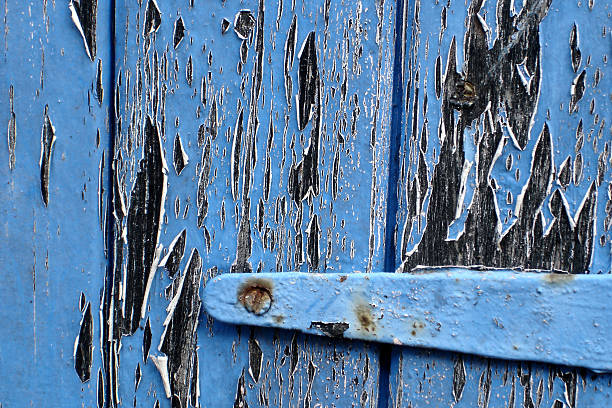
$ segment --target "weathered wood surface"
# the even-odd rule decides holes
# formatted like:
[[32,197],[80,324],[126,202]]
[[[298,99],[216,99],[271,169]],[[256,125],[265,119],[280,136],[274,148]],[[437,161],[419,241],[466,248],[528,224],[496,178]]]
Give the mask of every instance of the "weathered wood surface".
[[610,6],[604,1],[408,1],[396,2],[269,1],[225,2],[130,0],[99,4],[96,0],[26,2],[4,1],[3,61],[0,67],[0,121],[7,129],[0,179],[6,187],[0,197],[4,239],[0,251],[6,277],[0,289],[0,373],[0,406],[61,406],[344,407],[363,406],[596,407],[609,405],[612,376],[528,363],[514,363],[405,348],[381,349],[378,345],[316,338],[285,332],[224,325],[201,314],[199,294],[209,278],[220,273],[255,271],[376,272],[388,268],[409,272],[414,265],[470,265],[555,269],[576,273],[610,273],[611,174],[610,165]]
[[[120,359],[117,379],[106,372],[106,398],[115,403],[135,400],[137,404],[168,404],[166,393],[183,406],[355,406],[376,407],[378,402],[378,345],[312,339],[303,335],[229,326],[213,321],[199,311],[199,293],[208,279],[220,273],[262,271],[377,271],[383,268],[393,62],[394,3],[258,1],[242,2],[118,2],[116,16],[118,129],[115,143],[116,173],[114,266],[106,282],[103,314],[110,337],[102,354],[107,366]],[[142,344],[150,324],[150,346],[143,359]],[[139,387],[133,388],[135,370],[143,376]],[[165,384],[160,373],[169,372]]]
[[[100,290],[106,265],[103,230],[107,195],[106,178],[99,178],[108,169],[109,148],[110,52],[110,8],[99,8],[92,21],[76,17],[82,27],[97,27],[97,37],[87,34],[88,53],[83,39],[71,16],[67,2],[41,1],[6,1],[2,3],[2,32],[0,74],[0,118],[3,138],[0,171],[2,186],[0,194],[2,283],[0,287],[0,405],[4,407],[48,406],[64,407],[95,406],[96,380],[100,366],[99,320]],[[75,362],[75,339],[80,334],[81,343]]]
[[[403,11],[401,64],[404,96],[399,178],[400,190],[396,230],[398,266],[406,273],[415,265],[481,265],[490,267],[555,269],[573,273],[610,273],[611,172],[610,167],[610,93],[612,78],[609,74],[610,31],[611,21],[609,3],[596,1],[499,1],[436,2],[416,0],[407,4]],[[612,377],[574,369],[526,363],[519,364],[444,353],[395,348],[392,361],[390,406],[523,407],[601,407],[610,405]],[[558,335],[581,336],[576,331]]]

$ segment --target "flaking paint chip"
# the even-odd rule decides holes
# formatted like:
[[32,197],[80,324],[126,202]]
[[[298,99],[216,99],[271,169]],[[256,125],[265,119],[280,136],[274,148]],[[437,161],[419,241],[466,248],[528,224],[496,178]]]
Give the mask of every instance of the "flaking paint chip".
[[231,25],[231,22],[225,18],[223,18],[221,24],[221,30],[222,34],[225,34],[229,29]]
[[94,61],[96,54],[96,31],[97,9],[97,0],[71,0],[68,6],[70,11],[72,20],[82,37],[87,55],[91,61]]
[[248,38],[254,29],[256,20],[255,19],[252,12],[249,10],[240,10],[236,15],[234,21],[234,30],[238,37],[244,40]]
[[144,30],[143,34],[145,37],[149,35],[158,30],[161,24],[161,13],[157,4],[156,0],[149,0],[147,6],[145,17]]
[[48,206],[49,198],[49,185],[50,163],[53,147],[56,139],[55,130],[48,115],[48,106],[45,106],[45,112],[43,126],[41,133],[41,153],[39,165],[40,165],[40,172],[41,194],[45,207]]
[[298,129],[303,130],[312,117],[313,110],[317,97],[319,81],[315,40],[315,32],[310,32],[303,44],[298,56],[299,62],[299,70],[298,74],[299,88],[298,95],[296,96],[297,108]]
[[14,89],[12,84],[9,89],[10,109],[10,117],[8,125],[7,134],[7,141],[9,156],[9,169],[14,171],[16,160],[15,151],[17,134],[16,117],[14,110]]
[[185,29],[184,23],[182,17],[179,17],[175,22],[174,26],[173,41],[173,45],[174,49],[177,49],[184,37]]

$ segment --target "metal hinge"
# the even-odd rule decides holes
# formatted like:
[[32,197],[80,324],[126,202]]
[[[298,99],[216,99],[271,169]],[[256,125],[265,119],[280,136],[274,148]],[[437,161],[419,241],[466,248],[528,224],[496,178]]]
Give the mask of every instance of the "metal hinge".
[[527,360],[583,367],[599,372],[612,371],[612,309],[609,304],[612,293],[612,277],[607,275],[574,275],[533,271],[491,270],[484,271],[457,267],[419,268],[413,274],[375,273],[323,274],[289,273],[223,274],[209,281],[205,289],[204,302],[207,312],[214,318],[229,323],[298,330],[305,333],[445,350],[505,359]]

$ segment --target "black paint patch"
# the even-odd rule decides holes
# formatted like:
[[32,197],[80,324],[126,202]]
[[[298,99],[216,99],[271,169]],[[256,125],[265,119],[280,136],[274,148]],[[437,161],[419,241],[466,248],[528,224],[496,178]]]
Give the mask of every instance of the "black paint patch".
[[79,310],[82,312],[80,313],[84,312],[85,308],[87,305],[87,303],[85,295],[82,291],[79,298]]
[[143,157],[140,161],[135,183],[131,193],[127,221],[127,245],[128,249],[126,273],[126,280],[123,284],[125,288],[123,323],[124,334],[133,334],[139,326],[139,321],[144,315],[148,290],[158,262],[158,243],[166,193],[167,171],[163,154],[162,144],[158,129],[151,118],[147,117],[144,133]]
[[206,126],[203,124],[201,124],[198,129],[197,140],[198,146],[201,147],[206,139]]
[[525,407],[531,408],[531,407],[535,408],[532,395],[533,378],[530,366],[525,373],[523,369],[519,367],[518,374],[521,386],[525,387],[524,388],[523,393],[523,402],[522,406]]
[[189,55],[188,60],[186,66],[186,80],[190,88],[192,86],[193,82],[193,59],[191,55]]
[[55,130],[48,115],[48,106],[45,105],[43,125],[41,133],[41,153],[39,165],[40,165],[40,175],[41,191],[42,197],[45,207],[48,206],[49,200],[49,183],[50,163],[53,147],[56,139]]
[[[104,201],[105,187],[104,179],[105,157],[105,152],[103,149],[99,164],[98,183],[98,213],[100,228],[104,236],[106,233],[104,228],[105,220],[105,214],[104,207],[105,199]],[[105,241],[105,255],[106,253],[106,238]]]
[[490,359],[487,364],[487,370],[482,372],[479,380],[478,403],[478,407],[483,408],[487,408],[490,400],[491,390],[491,377],[492,373]]
[[104,280],[104,289],[102,294],[101,313],[101,340],[102,366],[104,370],[103,390],[97,390],[104,393],[103,397],[105,406],[117,406],[119,400],[118,389],[119,349],[123,332],[122,325],[122,306],[120,300],[122,296],[121,290],[122,286],[121,278],[123,270],[124,228],[122,214],[115,214],[115,228],[111,237],[107,235],[109,251],[112,255],[111,263],[106,269]]
[[147,4],[146,12],[145,17],[144,30],[143,35],[146,37],[158,30],[161,24],[161,13],[157,4],[156,0],[149,0]]
[[225,18],[223,18],[222,21],[221,26],[221,30],[222,34],[224,34],[228,31],[231,24],[231,22]]
[[186,242],[186,229],[183,229],[173,240],[170,244],[168,248],[168,253],[162,259],[159,264],[160,267],[165,267],[168,273],[168,276],[173,279],[178,271],[180,266],[180,262],[182,261],[184,254]]
[[147,360],[148,360],[151,343],[152,337],[151,327],[149,318],[147,317],[143,334],[143,344],[142,348],[143,354],[143,361],[146,365]]
[[255,26],[256,21],[253,14],[250,10],[240,10],[236,15],[234,21],[234,30],[238,37],[244,40],[248,38],[251,34]]
[[463,392],[466,382],[466,375],[467,375],[465,366],[464,361],[462,356],[458,355],[455,360],[454,364],[453,377],[453,396],[456,404],[461,400]]
[[598,187],[604,183],[605,177],[606,172],[608,168],[608,162],[610,155],[610,147],[609,149],[610,143],[605,143],[603,152],[599,156],[598,160],[597,173],[598,171],[597,178],[597,183]]
[[314,214],[308,225],[306,232],[307,236],[307,258],[310,269],[314,270],[318,269],[319,265],[320,250],[319,245],[321,230],[319,223],[317,214]]
[[[526,3],[518,15],[513,15],[510,0],[499,0],[497,8],[497,37],[492,47],[488,46],[483,19],[479,14],[482,1],[471,1],[464,51],[465,72],[457,72],[456,40],[451,41],[442,88],[441,122],[439,129],[440,149],[429,187],[422,182],[428,178],[417,175],[406,183],[409,216],[404,228],[402,248],[403,271],[410,271],[415,265],[480,265],[503,268],[553,268],[572,273],[582,273],[588,270],[592,254],[594,219],[593,215],[596,191],[589,190],[580,211],[584,213],[581,226],[572,230],[569,216],[564,208],[561,191],[555,193],[552,201],[555,226],[545,235],[541,209],[549,194],[554,175],[552,136],[547,125],[543,127],[532,154],[531,171],[521,194],[516,199],[515,221],[503,235],[496,201],[495,184],[490,174],[505,142],[503,126],[507,126],[511,139],[517,148],[525,149],[531,135],[531,124],[536,111],[540,84],[540,51],[539,24],[550,8],[550,0],[542,0]],[[463,232],[455,239],[448,239],[449,227],[462,210],[462,190],[465,183],[464,170],[467,165],[464,148],[466,130],[475,120],[477,125],[474,137],[477,161],[473,197],[468,209]],[[421,240],[410,254],[406,250],[413,223],[420,219],[419,192],[427,188],[430,194],[425,227]],[[584,96],[584,70],[574,82],[571,109]],[[566,187],[572,177],[568,160],[560,169],[559,184]],[[498,105],[505,109],[505,120],[500,115]]]
[[93,318],[91,310],[91,305],[88,301],[87,307],[83,316],[81,323],[80,331],[75,343],[75,350],[74,354],[75,364],[75,369],[80,379],[83,383],[88,381],[90,379],[92,362],[93,346]]
[[446,79],[445,86],[445,90],[448,96],[448,100],[453,108],[460,110],[469,108],[473,106],[476,99],[476,85],[464,79],[462,75],[458,73],[454,73],[451,77]]
[[581,62],[581,52],[579,48],[579,39],[578,28],[574,22],[570,35],[569,43],[570,45],[570,52],[572,67],[574,72],[577,72]]
[[570,183],[571,179],[571,170],[572,166],[571,158],[569,155],[564,162],[560,165],[558,174],[557,178],[558,182],[563,188],[567,188]]
[[96,97],[99,103],[99,106],[102,106],[104,94],[103,83],[103,69],[102,62],[99,58],[98,60],[97,67],[96,83],[96,87],[95,89],[96,93]]
[[583,273],[589,270],[592,258],[594,241],[596,212],[597,198],[597,185],[594,181],[588,190],[584,199],[581,204],[576,216],[575,227],[573,237],[574,244],[572,257],[567,262],[571,262],[569,270],[572,273]]
[[290,168],[288,186],[291,197],[297,204],[309,197],[313,197],[319,195],[319,173],[318,169],[319,163],[320,135],[321,119],[320,80],[318,70],[315,43],[315,32],[310,32],[303,45],[299,57],[299,92],[297,98],[298,126],[302,130],[313,116],[313,124],[309,143],[304,150],[302,160]]
[[345,331],[349,329],[349,324],[345,322],[334,322],[332,323],[328,322],[312,321],[309,328],[312,329],[314,328],[319,330],[327,336],[338,338],[343,336]]
[[573,240],[567,238],[572,235],[572,223],[567,208],[567,203],[560,190],[556,189],[553,193],[550,199],[549,207],[554,220],[550,229],[544,236],[543,231],[543,223],[540,215],[536,220],[536,225],[534,229],[534,247],[532,250],[532,266],[536,266],[543,269],[554,270],[562,270],[566,260],[564,259],[572,250]]
[[312,400],[312,388],[317,368],[310,359],[307,369],[308,380],[307,385],[306,394],[304,402],[304,408],[310,408]]
[[441,95],[442,89],[442,66],[441,59],[440,55],[438,55],[435,62],[435,88],[436,98],[439,99]]
[[236,394],[233,406],[233,408],[248,408],[248,404],[246,398],[246,393],[247,389],[245,385],[245,374],[243,369],[241,375],[238,380],[237,385]]
[[117,159],[115,159],[112,164],[113,176],[113,213],[116,220],[120,220],[124,218],[127,214],[125,202],[124,194],[121,187],[119,179],[119,167]]
[[258,341],[254,337],[252,332],[248,344],[249,373],[256,384],[259,380],[263,363],[263,351],[262,351]]
[[16,159],[15,152],[17,131],[16,124],[16,116],[14,110],[14,90],[13,85],[10,85],[9,90],[9,96],[10,116],[8,126],[7,134],[7,138],[9,157],[9,169],[14,171]]
[[215,97],[213,100],[209,116],[207,130],[211,137],[214,142],[218,134],[218,130],[219,122],[218,124],[217,102]]
[[179,17],[175,22],[174,26],[173,39],[173,45],[174,49],[177,49],[184,37],[185,32],[185,28],[184,23],[182,17]]
[[237,118],[236,124],[234,128],[234,134],[231,153],[231,185],[232,195],[235,201],[238,193],[240,170],[240,161],[242,145],[243,123],[243,108],[240,106]]
[[69,4],[69,8],[71,12],[71,16],[72,20],[82,37],[87,55],[91,61],[94,61],[96,56],[96,35],[97,13],[97,0],[72,0]]
[[197,351],[198,348],[196,346],[196,350],[194,353],[194,359],[193,363],[191,379],[190,388],[190,400],[191,406],[195,407],[199,407],[199,398],[200,394],[199,383],[199,361]]
[[205,219],[208,213],[208,198],[206,190],[207,187],[210,182],[210,175],[212,167],[211,142],[211,138],[207,136],[205,145],[202,154],[200,175],[198,183],[197,195],[196,197],[198,213],[197,218],[197,225],[200,229],[204,224]]
[[531,168],[531,173],[522,195],[517,200],[516,214],[518,218],[501,239],[499,243],[500,252],[498,254],[499,260],[497,266],[519,267],[529,265],[528,260],[533,237],[533,230],[536,218],[552,182],[553,170],[554,170],[553,161],[552,139],[546,123],[534,150]]
[[571,87],[571,99],[569,105],[569,112],[572,113],[577,110],[577,103],[582,99],[584,95],[585,89],[586,70],[583,70],[573,81]]
[[312,116],[315,104],[318,104],[319,92],[319,76],[317,62],[317,57],[315,39],[315,31],[309,33],[303,44],[298,56],[299,62],[299,69],[298,73],[299,89],[297,97],[297,111],[298,129],[303,130],[306,126]]
[[248,42],[247,40],[243,40],[241,43],[240,50],[240,58],[241,62],[243,65],[246,64],[248,57]]
[[294,334],[291,341],[291,346],[289,350],[290,360],[290,367],[289,372],[290,378],[293,378],[295,373],[297,369],[297,365],[299,361],[299,353],[297,340],[297,336],[298,335]]
[[[201,80],[200,93],[200,100],[201,102],[203,107],[206,107],[207,103],[207,81],[206,76],[202,76]],[[199,106],[197,112],[197,114],[198,118],[199,116]],[[199,142],[200,139],[198,137],[198,145],[200,145]]]
[[183,170],[188,163],[189,159],[188,156],[183,147],[182,141],[179,133],[176,133],[174,141],[173,150],[173,164],[177,175],[180,175]]
[[[252,252],[251,222],[250,217],[251,208],[250,189],[253,183],[253,175],[257,160],[257,134],[259,123],[258,111],[259,105],[259,99],[261,94],[264,65],[264,0],[260,0],[258,6],[257,28],[255,38],[255,48],[256,56],[253,68],[249,104],[249,111],[246,134],[244,140],[245,150],[242,165],[242,182],[240,218],[238,222],[236,257],[231,267],[231,272],[252,272],[252,266],[249,260]],[[236,139],[232,148],[232,155],[233,169],[238,158],[235,153]],[[236,172],[233,170],[232,179],[237,190]],[[235,188],[232,195],[236,199]]]
[[556,374],[563,382],[565,386],[565,393],[564,391],[566,401],[569,408],[577,408],[576,404],[577,400],[578,388],[578,376],[575,370],[564,372],[561,371]]
[[140,363],[138,363],[136,368],[135,371],[135,383],[134,392],[136,392],[138,388],[142,377],[142,373],[140,365]]
[[98,371],[97,382],[97,408],[103,408],[105,399],[104,390],[104,384],[103,373],[101,368],[100,367]]
[[291,75],[291,71],[293,67],[294,58],[297,41],[297,17],[295,14],[288,32],[285,44],[284,65],[284,72],[285,90],[287,103],[290,109],[291,107],[291,101],[293,93],[293,87]]
[[177,292],[170,303],[168,316],[164,323],[165,329],[161,338],[159,350],[168,357],[168,371],[172,395],[177,397],[182,406],[186,407],[190,392],[191,377],[193,373],[194,356],[196,351],[196,332],[200,312],[201,302],[199,295],[202,271],[202,260],[197,249],[193,249],[184,272],[181,277]]
[[546,123],[534,150],[531,166],[531,173],[523,192],[517,199],[516,214],[518,218],[512,225],[501,239],[499,243],[499,262],[496,266],[506,265],[512,267],[529,266],[528,260],[535,235],[533,230],[542,204],[545,199],[552,182],[554,168],[553,161],[552,139]]
[[264,226],[265,212],[264,202],[262,198],[260,198],[257,205],[257,217],[255,225],[258,232],[262,232]]
[[263,196],[265,201],[267,202],[269,198],[270,193],[270,189],[272,181],[272,164],[271,155],[272,147],[274,143],[274,127],[273,122],[271,117],[270,120],[270,125],[268,135],[266,148],[265,165],[264,173],[263,192]]

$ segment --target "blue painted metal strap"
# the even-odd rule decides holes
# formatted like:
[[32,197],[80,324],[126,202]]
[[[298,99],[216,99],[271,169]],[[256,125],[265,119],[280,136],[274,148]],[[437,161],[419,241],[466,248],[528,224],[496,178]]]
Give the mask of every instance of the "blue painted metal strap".
[[216,277],[206,285],[204,300],[205,308],[214,318],[231,323],[299,330],[306,333],[446,350],[506,359],[537,361],[583,367],[599,372],[612,371],[612,315],[608,299],[612,291],[612,277],[605,275],[575,275],[504,270],[481,271],[456,267],[440,268],[418,269],[416,274],[377,273],[329,274],[289,273],[229,274]]

